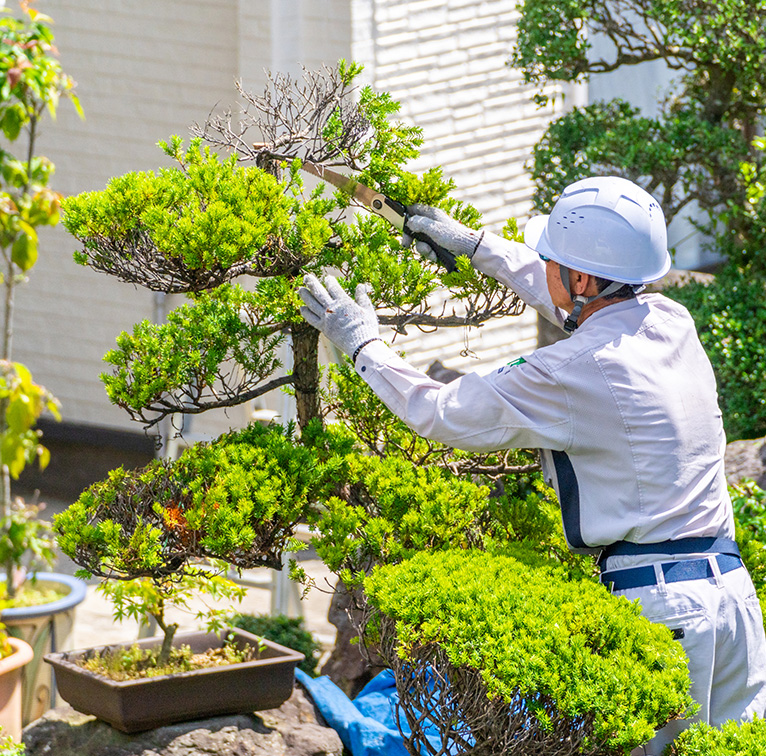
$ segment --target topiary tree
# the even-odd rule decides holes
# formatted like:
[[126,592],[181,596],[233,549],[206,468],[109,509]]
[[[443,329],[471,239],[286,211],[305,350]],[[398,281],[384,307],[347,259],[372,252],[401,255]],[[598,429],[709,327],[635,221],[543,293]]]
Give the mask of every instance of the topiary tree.
[[[675,76],[656,117],[645,117],[625,101],[615,100],[574,109],[553,123],[536,149],[533,174],[538,185],[536,206],[545,211],[568,183],[595,173],[614,172],[638,182],[652,193],[656,193],[669,221],[693,201],[710,214],[719,216],[722,208],[743,208],[746,198],[740,170],[741,162],[758,159],[753,144],[757,126],[766,110],[766,76],[759,61],[766,38],[766,3],[735,0],[678,3],[665,0],[635,1],[592,0],[558,1],[526,0],[522,6],[518,40],[511,62],[523,70],[526,81],[538,84],[554,81],[581,82],[596,74],[610,72],[653,61],[662,61]],[[737,213],[727,216],[727,233],[748,235],[748,220]],[[741,258],[763,268],[764,260],[758,249],[742,247]]]
[[[365,594],[365,578],[379,564],[403,564],[422,551],[482,550],[512,541],[526,541],[547,559],[566,563],[572,574],[593,575],[593,560],[567,556],[555,501],[541,478],[535,454],[523,450],[481,455],[467,454],[418,438],[376,399],[347,362],[321,373],[318,358],[318,333],[300,318],[296,291],[305,273],[335,269],[347,289],[369,282],[383,324],[395,329],[478,326],[490,318],[520,313],[522,306],[516,295],[462,263],[450,274],[401,250],[397,232],[381,218],[357,210],[344,192],[305,188],[300,167],[306,161],[338,166],[405,205],[420,202],[441,206],[468,224],[478,225],[478,212],[450,197],[453,186],[435,169],[418,178],[404,168],[420,144],[420,132],[392,120],[398,107],[387,95],[353,87],[360,67],[342,63],[335,69],[306,74],[302,82],[274,76],[262,97],[242,92],[242,114],[226,112],[197,127],[187,148],[177,136],[160,146],[175,167],[114,178],[104,190],[66,199],[64,225],[81,243],[77,262],[152,290],[184,294],[188,299],[161,324],[144,322],[120,336],[106,359],[112,371],[102,376],[110,399],[150,430],[164,419],[240,404],[280,387],[295,394],[298,426],[250,427],[186,450],[177,461],[155,461],[141,470],[119,471],[87,490],[69,510],[55,520],[62,550],[89,572],[126,584],[142,577],[169,599],[181,576],[206,579],[199,560],[214,558],[237,568],[281,565],[281,552],[295,548],[290,534],[301,519],[312,527],[316,552],[357,596],[362,626],[371,612]],[[447,287],[455,303],[449,311],[430,309],[427,296],[438,286]],[[293,370],[281,371],[277,349],[289,337]],[[132,604],[137,611],[156,607],[154,599]],[[510,220],[505,233],[516,235],[515,222]],[[306,579],[294,565],[293,577]]]

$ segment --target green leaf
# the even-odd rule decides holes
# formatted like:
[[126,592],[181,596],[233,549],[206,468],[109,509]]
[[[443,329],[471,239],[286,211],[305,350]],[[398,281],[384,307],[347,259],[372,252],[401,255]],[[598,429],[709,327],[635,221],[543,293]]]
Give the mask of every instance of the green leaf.
[[38,257],[38,251],[36,235],[33,237],[23,232],[12,245],[11,254],[11,259],[21,270],[25,272],[32,268],[36,262]]

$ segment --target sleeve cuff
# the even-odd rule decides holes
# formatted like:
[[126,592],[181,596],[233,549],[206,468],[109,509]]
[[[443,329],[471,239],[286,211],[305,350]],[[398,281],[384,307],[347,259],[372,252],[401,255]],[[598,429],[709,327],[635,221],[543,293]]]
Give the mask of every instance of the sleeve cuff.
[[375,371],[377,367],[389,361],[393,358],[397,356],[396,352],[388,346],[381,339],[377,339],[365,345],[360,351],[354,366],[356,371],[361,377],[365,378],[371,371]]

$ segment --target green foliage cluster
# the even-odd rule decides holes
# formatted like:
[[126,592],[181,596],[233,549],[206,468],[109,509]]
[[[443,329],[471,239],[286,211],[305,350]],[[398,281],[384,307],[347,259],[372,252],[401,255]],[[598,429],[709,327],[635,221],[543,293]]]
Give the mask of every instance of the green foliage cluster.
[[0,360],[0,406],[4,411],[5,421],[2,426],[2,434],[0,440],[0,463],[6,467],[11,477],[17,478],[27,465],[37,461],[41,469],[46,468],[50,458],[50,452],[40,442],[41,432],[34,427],[38,419],[47,409],[56,419],[60,419],[59,404],[55,397],[42,386],[34,382],[28,369],[22,364]]
[[715,374],[725,430],[729,441],[766,436],[766,316],[766,280],[740,275],[733,267],[722,271],[709,283],[689,281],[680,286],[668,287],[663,292],[688,308],[694,320],[702,344],[711,361]]
[[[235,155],[222,160],[196,138],[184,152],[180,137],[173,137],[169,143],[160,142],[163,151],[178,163],[178,167],[146,172],[133,172],[111,179],[104,191],[82,193],[64,200],[64,224],[68,231],[83,242],[85,249],[75,257],[80,262],[102,270],[110,270],[119,254],[149,255],[172,270],[172,260],[188,271],[229,271],[237,265],[246,265],[248,273],[255,275],[280,274],[294,269],[320,251],[331,234],[329,223],[323,216],[329,209],[328,202],[315,199],[299,203],[292,194],[290,180],[283,182],[260,168],[238,166]],[[285,254],[285,248],[294,254]]]
[[[170,396],[172,403],[179,405],[192,394],[200,402],[242,402],[242,395],[252,390],[273,373],[281,364],[276,353],[284,336],[258,322],[262,296],[233,285],[194,295],[193,302],[181,306],[169,313],[166,323],[158,324],[145,320],[135,325],[132,334],[124,332],[117,337],[117,347],[106,354],[103,360],[112,367],[112,373],[103,373],[101,377],[110,400],[125,409],[135,418],[149,422],[153,412],[161,411]],[[208,388],[217,388],[215,396]]]
[[21,18],[12,17],[10,9],[2,8],[0,18],[0,130],[11,145],[17,142],[26,129],[28,140],[19,157],[4,149],[0,149],[0,243],[6,256],[10,251],[10,260],[22,272],[28,271],[37,261],[38,251],[37,226],[56,225],[59,219],[60,196],[47,186],[55,168],[49,159],[36,153],[35,146],[37,124],[46,111],[54,119],[61,97],[69,99],[82,116],[79,102],[74,92],[75,83],[63,70],[54,53],[54,37],[50,27],[51,19],[23,2]]
[[753,480],[745,480],[729,488],[734,514],[736,530],[736,540],[740,548],[742,559],[753,581],[762,609],[764,617],[766,619],[766,494]]
[[703,723],[697,723],[684,730],[664,752],[663,756],[761,756],[766,750],[766,719],[758,718],[752,722],[740,723],[733,721],[726,722],[719,728]]
[[766,151],[766,139],[757,136],[752,142],[752,154],[740,161],[738,178],[744,186],[745,197],[743,202],[728,201],[722,211],[719,232],[716,238],[716,247],[732,261],[742,266],[762,280],[766,277],[766,260],[760,252],[766,247],[766,164],[764,157]]
[[231,626],[254,634],[303,654],[305,658],[299,665],[300,669],[312,676],[317,676],[318,654],[321,650],[321,645],[315,639],[311,632],[306,629],[302,618],[292,618],[282,614],[268,615],[235,614],[230,619]]
[[290,429],[253,427],[226,435],[211,444],[198,444],[185,451],[177,461],[155,460],[140,470],[130,471],[118,468],[107,479],[88,488],[73,505],[53,519],[61,550],[92,574],[123,578],[154,577],[161,580],[193,568],[193,560],[204,557],[222,559],[241,568],[265,565],[279,568],[281,550],[293,546],[292,534],[296,523],[305,515],[309,504],[321,496],[333,483],[337,466],[332,459],[320,464],[309,450],[295,444]]
[[0,89],[0,100],[3,104],[0,127],[8,141],[16,141],[23,127],[33,120],[39,118],[46,109],[54,119],[61,96],[71,100],[80,113],[79,103],[74,93],[75,83],[62,69],[56,57],[51,54],[54,50],[54,36],[50,27],[52,19],[31,7],[29,1],[20,3],[22,12],[27,18],[17,18],[11,15],[10,9],[3,7],[0,19],[0,71],[2,82]]
[[[643,116],[638,109],[622,99],[616,99],[575,108],[568,114],[552,123],[534,149],[532,171],[536,186],[534,198],[535,205],[541,212],[550,212],[555,201],[567,185],[586,176],[608,173],[626,176],[645,186],[645,176],[651,176],[650,188],[668,187],[661,199],[668,221],[687,203],[692,192],[700,197],[714,197],[718,171],[736,176],[743,156],[748,154],[748,143],[738,129],[710,123],[691,109],[677,111],[654,118]],[[701,175],[699,166],[711,162],[710,154],[715,155],[715,167]],[[682,186],[686,189],[680,198],[671,189]]]
[[320,533],[316,541],[317,553],[329,568],[338,573],[347,585],[357,585],[373,565],[399,562],[423,549],[463,548],[482,544],[482,530],[480,526],[489,490],[465,480],[456,479],[450,472],[438,467],[418,467],[406,460],[363,456],[354,454],[346,458],[348,469],[344,497],[331,496],[318,516],[312,516],[311,523]]
[[[486,702],[499,701],[512,708],[532,713],[529,725],[538,729],[542,741],[550,728],[552,738],[559,735],[551,723],[565,718],[569,738],[583,737],[583,753],[626,753],[651,737],[655,728],[693,708],[685,655],[666,628],[642,618],[637,604],[609,595],[603,587],[590,581],[572,580],[562,567],[527,549],[506,547],[504,554],[454,550],[443,553],[420,552],[402,564],[379,567],[363,582],[367,593],[376,609],[396,623],[395,653],[416,667],[419,656],[435,645],[442,648],[453,670],[477,670],[483,683]],[[477,742],[477,751],[489,744]]]
[[[188,564],[183,574],[174,575],[172,579],[142,578],[102,581],[96,590],[112,602],[114,621],[121,622],[128,617],[143,625],[154,619],[165,636],[161,654],[163,661],[167,659],[178,624],[166,622],[166,611],[171,608],[194,616],[208,632],[218,632],[227,626],[231,605],[242,601],[246,594],[245,588],[220,574],[228,571],[226,564],[212,560],[203,568],[194,569]],[[193,597],[201,600],[202,607],[192,608],[191,601]],[[211,602],[226,602],[226,608],[217,607]]]
[[[3,535],[0,539],[0,565],[12,565],[12,569],[17,570],[21,568],[30,573],[41,567],[51,567],[55,562],[54,540],[49,522],[39,517],[39,513],[45,506],[41,504],[27,504],[17,497],[11,504],[9,513],[0,517],[0,531]],[[6,586],[0,586],[0,597],[7,593],[10,598],[14,598],[14,591],[7,591]],[[16,599],[22,599],[17,594]]]
[[24,756],[26,749],[24,744],[20,742],[16,742],[11,736],[4,735],[2,727],[0,729],[0,756]]

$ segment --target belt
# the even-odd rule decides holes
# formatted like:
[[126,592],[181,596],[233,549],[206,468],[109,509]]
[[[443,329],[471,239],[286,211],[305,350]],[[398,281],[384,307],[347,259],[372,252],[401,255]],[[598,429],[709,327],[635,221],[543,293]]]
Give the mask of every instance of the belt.
[[[611,584],[611,590],[616,591],[649,586],[658,584],[654,565],[645,565],[636,567],[603,572],[600,577],[601,583],[607,585]],[[666,562],[660,565],[666,583],[712,578],[715,574],[709,558]],[[742,566],[742,560],[737,556],[726,554],[716,554],[715,558],[722,574],[732,571]]]
[[688,537],[675,540],[669,540],[657,543],[637,543],[625,541],[618,541],[603,547],[597,563],[601,566],[610,556],[626,555],[630,556],[652,554],[665,554],[669,555],[703,553],[719,553],[740,556],[740,551],[734,540],[722,537]]

